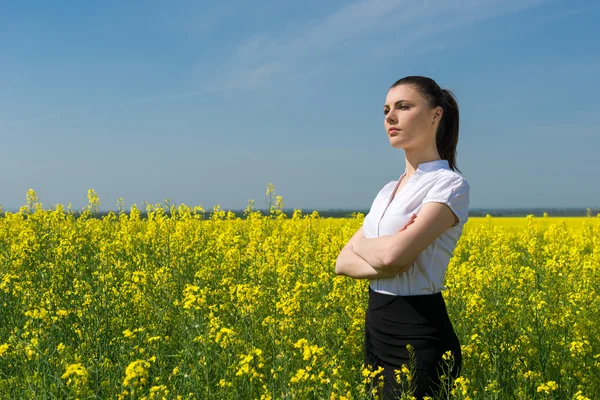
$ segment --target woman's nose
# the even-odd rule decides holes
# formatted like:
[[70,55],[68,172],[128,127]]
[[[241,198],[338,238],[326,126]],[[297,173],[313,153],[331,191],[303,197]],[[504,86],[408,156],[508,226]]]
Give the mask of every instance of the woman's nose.
[[395,123],[395,119],[392,113],[391,112],[386,115],[386,121],[390,124],[391,124]]

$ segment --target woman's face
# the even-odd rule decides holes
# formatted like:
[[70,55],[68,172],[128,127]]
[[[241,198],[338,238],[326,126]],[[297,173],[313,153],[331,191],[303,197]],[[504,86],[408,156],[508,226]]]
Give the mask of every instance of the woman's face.
[[403,84],[393,88],[388,91],[384,107],[384,126],[390,140],[392,147],[405,149],[412,148],[425,147],[431,143],[431,140],[435,146],[435,133],[440,119],[442,115],[442,107],[438,107],[431,109],[425,98],[416,90],[411,85]]

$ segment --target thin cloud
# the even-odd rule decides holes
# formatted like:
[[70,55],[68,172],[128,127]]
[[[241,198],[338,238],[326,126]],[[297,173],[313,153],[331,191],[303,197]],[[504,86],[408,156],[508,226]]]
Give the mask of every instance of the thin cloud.
[[[322,18],[295,24],[288,32],[278,36],[258,34],[243,42],[220,67],[223,72],[201,90],[134,97],[110,104],[69,108],[21,120],[0,122],[0,129],[22,125],[36,124],[90,110],[120,107],[146,102],[165,101],[183,97],[200,95],[212,92],[241,88],[256,89],[283,76],[291,78],[323,73],[339,67],[344,57],[352,56],[355,61],[352,68],[359,68],[361,60],[386,57],[386,47],[393,46],[395,52],[403,46],[412,52],[435,48],[435,42],[419,43],[414,51],[415,41],[501,15],[515,12],[540,5],[545,0],[463,0],[450,2],[446,0],[419,1],[411,0],[363,0],[348,5]],[[554,19],[573,14],[569,12]],[[582,12],[584,8],[572,12]]]
[[306,73],[306,68],[311,68],[325,57],[329,57],[334,67],[337,54],[357,54],[357,63],[361,58],[360,54],[367,53],[371,57],[373,44],[386,43],[390,44],[390,32],[393,32],[394,45],[397,50],[401,39],[407,46],[414,45],[414,39],[421,39],[477,22],[540,5],[545,0],[494,0],[482,1],[468,0],[456,1],[438,0],[425,2],[409,0],[363,0],[346,6],[322,19],[309,21],[297,25],[286,34],[276,36],[263,34],[257,35],[240,44],[226,64],[234,66],[224,71],[219,78],[222,88],[256,88],[284,74],[287,78],[292,74]]
[[222,90],[218,88],[207,88],[205,89],[191,91],[171,93],[165,93],[157,95],[151,96],[138,97],[112,104],[116,107],[121,107],[144,102],[163,101],[167,100],[171,100],[184,97],[190,97],[209,93]]

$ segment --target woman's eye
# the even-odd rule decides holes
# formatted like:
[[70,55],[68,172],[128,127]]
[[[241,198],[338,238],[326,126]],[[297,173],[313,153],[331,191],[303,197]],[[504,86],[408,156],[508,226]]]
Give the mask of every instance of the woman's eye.
[[[404,105],[400,106],[397,108],[401,110],[408,109],[411,107]],[[390,110],[386,109],[384,109],[384,115],[388,115],[386,114],[389,113]]]

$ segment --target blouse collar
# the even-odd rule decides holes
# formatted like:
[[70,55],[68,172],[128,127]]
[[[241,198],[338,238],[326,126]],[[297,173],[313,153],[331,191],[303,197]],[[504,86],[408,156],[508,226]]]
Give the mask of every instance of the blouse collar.
[[[419,174],[424,172],[435,171],[441,169],[450,169],[448,160],[442,159],[438,159],[440,160],[436,160],[425,162],[420,163],[417,167],[415,174]],[[406,175],[407,172],[406,169],[403,175]]]
[[417,170],[423,171],[424,172],[437,170],[442,168],[445,169],[449,169],[449,164],[448,160],[442,159],[438,159],[440,160],[435,160],[421,163],[417,166]]
[[[442,159],[438,159],[440,160],[436,160],[425,162],[423,162],[418,165],[416,170],[413,176],[417,179],[423,173],[431,171],[435,171],[441,169],[450,169],[448,160]],[[406,168],[405,171],[400,178],[400,179],[407,174]],[[412,181],[412,176],[411,179]]]

